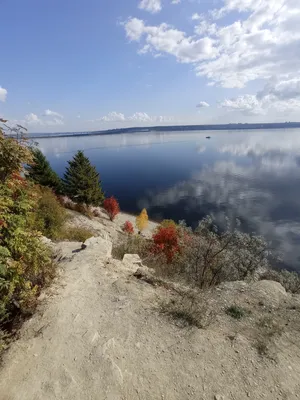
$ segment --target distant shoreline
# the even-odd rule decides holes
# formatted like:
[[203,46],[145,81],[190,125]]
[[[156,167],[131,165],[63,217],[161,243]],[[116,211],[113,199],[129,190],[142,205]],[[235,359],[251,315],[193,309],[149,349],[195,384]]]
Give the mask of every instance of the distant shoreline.
[[186,125],[164,126],[140,127],[123,128],[106,130],[85,132],[73,132],[51,133],[40,133],[29,135],[29,138],[33,139],[38,138],[65,137],[78,137],[85,136],[108,135],[116,134],[137,133],[153,133],[151,132],[165,133],[170,132],[201,131],[235,130],[248,130],[271,129],[283,129],[300,128],[300,122],[287,122],[283,123],[257,123],[253,124],[247,123],[227,124],[207,125]]

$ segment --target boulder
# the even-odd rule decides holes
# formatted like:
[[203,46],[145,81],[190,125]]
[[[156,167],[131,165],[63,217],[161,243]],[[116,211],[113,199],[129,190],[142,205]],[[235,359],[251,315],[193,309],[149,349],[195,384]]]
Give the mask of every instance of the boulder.
[[123,263],[129,265],[127,264],[133,265],[133,269],[136,270],[137,267],[141,267],[142,265],[142,261],[139,256],[138,254],[125,254],[123,258]]
[[262,302],[267,306],[274,307],[279,307],[282,303],[286,301],[288,297],[287,293],[283,286],[279,283],[274,281],[265,280],[261,280],[251,285],[251,289],[255,297]]
[[112,249],[112,242],[108,240],[104,239],[100,237],[91,237],[84,242],[83,248],[86,249],[92,249],[97,250],[97,253],[100,253],[108,257],[111,257]]

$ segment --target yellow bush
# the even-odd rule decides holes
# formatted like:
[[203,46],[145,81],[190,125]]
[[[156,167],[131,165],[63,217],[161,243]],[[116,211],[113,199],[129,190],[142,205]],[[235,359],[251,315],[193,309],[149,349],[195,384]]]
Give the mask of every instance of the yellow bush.
[[147,228],[148,224],[148,217],[147,210],[145,209],[143,209],[140,214],[136,219],[136,225],[139,231],[141,232]]

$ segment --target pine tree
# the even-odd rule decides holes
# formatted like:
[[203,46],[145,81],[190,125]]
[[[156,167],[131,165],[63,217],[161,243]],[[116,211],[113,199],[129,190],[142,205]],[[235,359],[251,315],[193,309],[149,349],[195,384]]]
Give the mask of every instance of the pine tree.
[[34,182],[43,186],[49,187],[53,189],[57,194],[62,194],[62,181],[56,173],[51,167],[48,161],[42,152],[38,148],[32,149],[33,157],[33,163],[27,167],[28,174],[30,179]]
[[101,205],[104,199],[104,194],[101,188],[101,183],[99,175],[95,167],[91,165],[89,160],[82,151],[78,151],[72,160],[68,162],[68,166],[64,175],[64,182],[65,192],[70,198],[78,203],[85,203],[88,205],[92,205],[97,206]]

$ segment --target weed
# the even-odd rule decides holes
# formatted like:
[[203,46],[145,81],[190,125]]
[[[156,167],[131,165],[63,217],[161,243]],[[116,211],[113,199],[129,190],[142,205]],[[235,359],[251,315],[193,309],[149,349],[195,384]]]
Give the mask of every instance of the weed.
[[264,316],[258,320],[256,324],[259,329],[259,333],[254,345],[257,350],[259,355],[266,356],[271,359],[275,360],[275,358],[271,356],[270,351],[270,346],[273,342],[273,341],[276,336],[280,336],[283,332],[283,326],[281,325],[270,316]]
[[207,307],[202,303],[197,300],[194,296],[189,296],[186,295],[182,296],[178,296],[171,300],[162,304],[161,307],[161,312],[167,315],[173,319],[181,327],[188,327],[194,326],[201,329],[205,328],[210,324],[212,315],[213,314],[209,313]]
[[249,311],[241,307],[234,305],[232,305],[225,310],[226,314],[230,316],[235,319],[239,320],[248,315],[249,313]]
[[270,316],[267,316],[260,318],[257,323],[257,325],[261,330],[261,331],[265,337],[271,338],[277,335],[280,336],[283,332],[283,326],[281,325],[271,317]]
[[269,355],[269,351],[268,346],[265,340],[260,339],[258,340],[257,340],[255,344],[255,348],[256,348],[259,355],[262,356],[267,356]]

